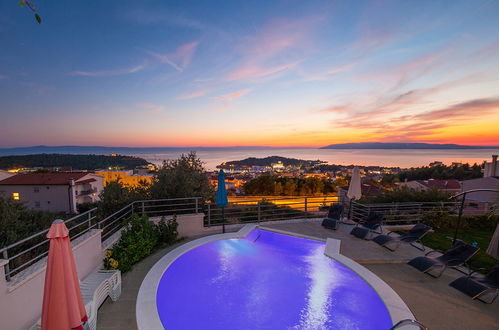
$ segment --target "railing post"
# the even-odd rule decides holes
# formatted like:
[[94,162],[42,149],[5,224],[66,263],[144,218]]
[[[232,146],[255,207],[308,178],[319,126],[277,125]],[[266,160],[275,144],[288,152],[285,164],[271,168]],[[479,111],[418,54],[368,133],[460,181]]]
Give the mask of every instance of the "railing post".
[[134,212],[134,203],[136,202],[132,202],[131,205],[131,216],[133,216]]
[[143,217],[145,213],[144,201],[142,201],[141,204],[141,213]]
[[308,199],[306,196],[304,199],[304,205],[305,215],[305,219],[309,218],[308,217]]
[[88,217],[88,228],[90,231],[91,227],[91,214],[92,212],[91,211],[87,213]]
[[3,252],[3,259],[7,261],[7,262],[4,267],[5,269],[5,275],[6,281],[10,281],[10,272],[9,263],[8,252],[9,251],[5,250]]
[[260,201],[258,201],[257,204],[257,222],[259,223],[261,219],[261,210]]
[[462,196],[462,198],[459,211],[457,224],[456,227],[453,239],[453,245],[455,245],[457,238],[458,233],[460,226],[462,216],[465,202],[465,198],[466,194],[465,192]]
[[195,200],[195,212],[197,215],[198,211],[198,197],[196,197]]
[[211,203],[208,203],[208,211],[207,209],[208,215],[208,227],[212,226],[211,225]]

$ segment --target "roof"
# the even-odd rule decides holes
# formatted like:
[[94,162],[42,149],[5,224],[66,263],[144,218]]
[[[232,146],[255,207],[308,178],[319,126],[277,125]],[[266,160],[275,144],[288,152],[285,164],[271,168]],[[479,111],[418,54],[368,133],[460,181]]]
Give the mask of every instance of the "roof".
[[416,180],[418,183],[427,187],[442,190],[459,190],[461,189],[461,185],[459,181],[455,179],[443,180],[439,180],[432,179],[428,180]]
[[96,179],[92,178],[84,180],[82,180],[75,183],[77,184],[84,184],[93,182],[97,181]]
[[18,174],[8,178],[0,181],[0,185],[69,185],[70,180],[72,179],[76,181],[80,179],[89,174],[88,172],[56,172],[54,173],[34,173]]

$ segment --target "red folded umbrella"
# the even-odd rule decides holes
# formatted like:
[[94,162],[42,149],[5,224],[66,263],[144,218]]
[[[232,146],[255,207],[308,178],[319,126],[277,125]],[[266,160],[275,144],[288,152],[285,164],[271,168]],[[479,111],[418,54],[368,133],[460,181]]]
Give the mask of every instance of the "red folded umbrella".
[[79,281],[77,274],[69,236],[69,231],[62,220],[55,220],[52,224],[47,236],[50,240],[50,245],[46,270],[44,293],[42,312],[42,330],[56,330],[83,329],[82,324],[87,321],[87,317],[80,290]]

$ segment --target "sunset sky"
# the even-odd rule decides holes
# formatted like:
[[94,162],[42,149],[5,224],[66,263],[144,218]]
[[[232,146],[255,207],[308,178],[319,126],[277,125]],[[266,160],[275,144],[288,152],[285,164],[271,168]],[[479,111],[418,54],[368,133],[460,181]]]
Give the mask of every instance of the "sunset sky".
[[454,143],[476,145],[499,145],[499,1],[197,1],[34,1],[43,20],[41,26],[36,22],[31,11],[12,1],[0,1],[0,147],[43,145],[172,146],[224,146],[247,145],[283,146],[322,146],[327,144],[365,141]]

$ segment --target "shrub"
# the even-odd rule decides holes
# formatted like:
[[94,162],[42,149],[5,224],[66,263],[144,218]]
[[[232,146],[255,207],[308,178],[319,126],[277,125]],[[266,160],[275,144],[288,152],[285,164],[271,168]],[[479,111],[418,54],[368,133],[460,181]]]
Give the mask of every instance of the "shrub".
[[112,249],[106,251],[104,260],[103,261],[105,269],[118,269],[123,272],[129,271],[133,265],[150,255],[156,249],[162,246],[172,244],[177,241],[178,232],[177,231],[178,224],[174,215],[172,219],[166,220],[162,218],[156,226],[147,216],[133,215],[125,221],[123,230],[119,241],[114,245]]
[[169,245],[173,243],[177,240],[178,232],[177,230],[178,224],[176,220],[176,214],[170,219],[166,220],[162,217],[155,227],[158,237],[158,244]]
[[113,246],[111,254],[118,263],[117,268],[124,272],[125,272],[131,269],[133,265],[152,253],[158,242],[158,233],[153,223],[149,221],[148,216],[143,216],[133,215],[125,221],[123,230],[119,241]]
[[[436,229],[439,228],[454,228],[457,226],[458,216],[454,215],[450,215],[446,210],[442,209],[435,209],[423,213],[422,222]],[[462,216],[460,226],[461,229],[489,229],[494,230],[499,222],[499,215],[475,215],[473,216]]]

